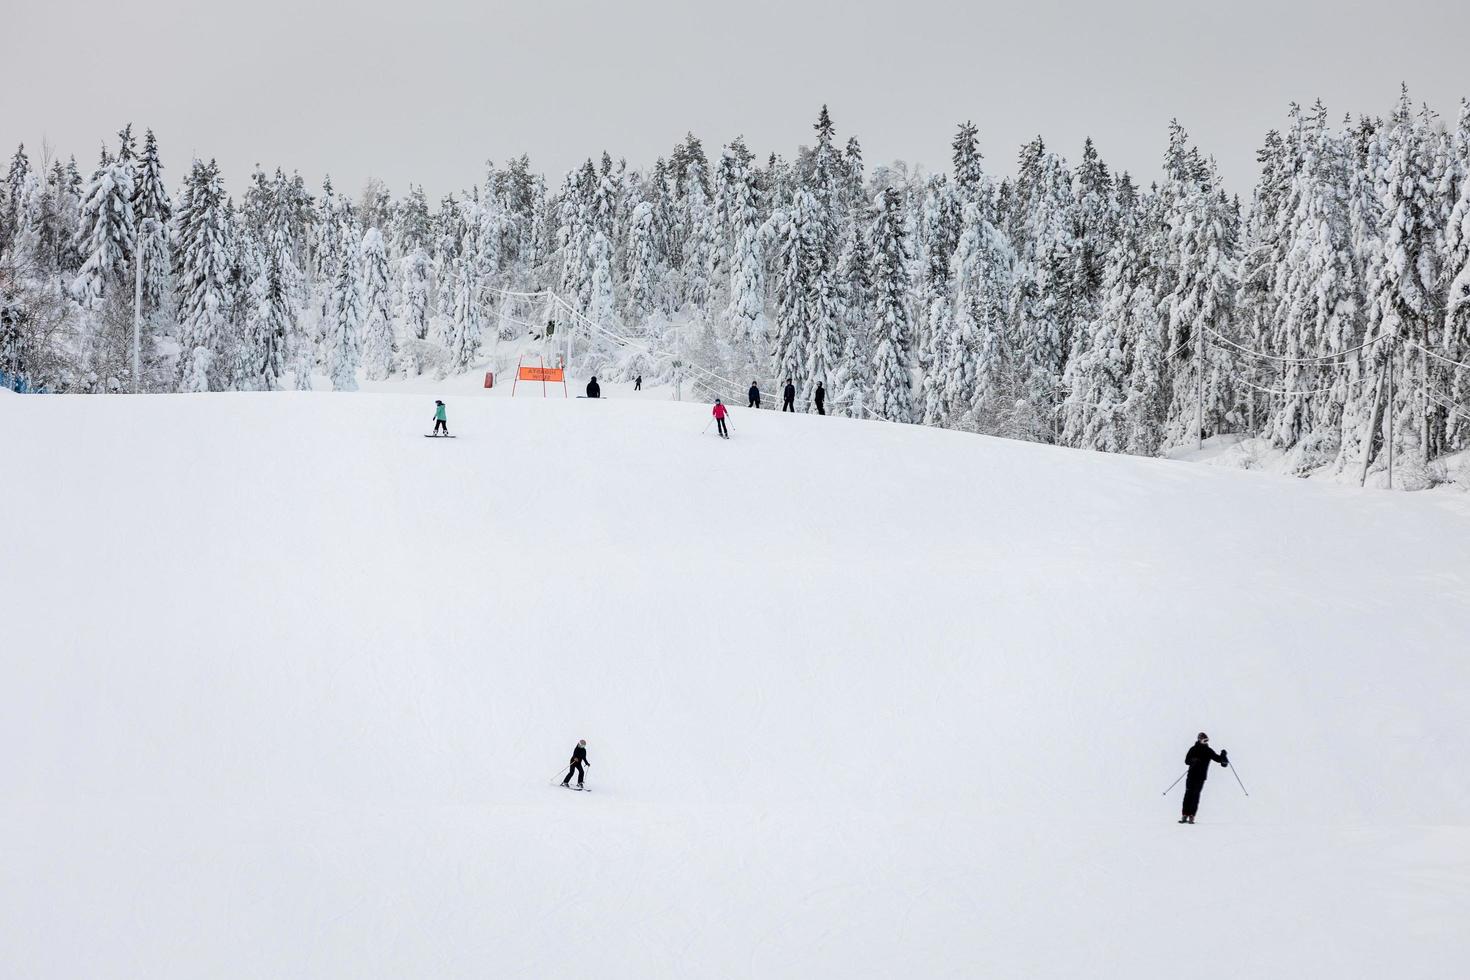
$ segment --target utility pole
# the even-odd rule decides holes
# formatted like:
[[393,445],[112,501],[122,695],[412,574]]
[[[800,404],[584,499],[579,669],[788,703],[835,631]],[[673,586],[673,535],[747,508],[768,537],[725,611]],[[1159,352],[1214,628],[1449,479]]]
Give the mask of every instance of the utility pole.
[[1203,420],[1205,377],[1205,361],[1206,341],[1204,331],[1197,322],[1196,326],[1197,340],[1197,355],[1198,371],[1196,427],[1197,437],[1197,450],[1203,450]]
[[140,393],[141,331],[141,308],[144,255],[143,244],[153,218],[145,218],[143,224],[143,232],[136,240],[134,255],[135,273],[134,311],[132,361],[133,394]]
[[1393,484],[1394,446],[1394,391],[1393,386],[1394,380],[1393,347],[1390,343],[1387,366],[1387,431],[1386,435],[1387,445],[1387,486],[1391,491]]

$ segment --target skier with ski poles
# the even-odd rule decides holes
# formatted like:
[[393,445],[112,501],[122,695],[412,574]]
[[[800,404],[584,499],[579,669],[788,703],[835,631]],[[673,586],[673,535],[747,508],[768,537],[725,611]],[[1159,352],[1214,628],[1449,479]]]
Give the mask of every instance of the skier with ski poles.
[[434,418],[434,422],[433,435],[437,436],[442,429],[444,436],[448,436],[449,432],[447,426],[447,413],[445,403],[441,400],[435,400],[436,408]]
[[583,738],[577,744],[573,751],[566,776],[561,785],[568,788],[574,772],[577,776],[577,788],[581,790],[584,786],[584,766],[590,769],[590,763],[587,759],[586,742]]
[[712,411],[713,416],[717,424],[718,432],[722,438],[729,439],[729,435],[726,423],[726,419],[728,412],[727,408],[723,404],[721,400],[717,398],[714,404]]
[[1203,787],[1208,775],[1210,762],[1217,762],[1223,767],[1229,767],[1228,755],[1225,749],[1216,754],[1209,746],[1209,738],[1206,733],[1200,732],[1195,743],[1187,752],[1184,760],[1187,770],[1180,823],[1194,824]]

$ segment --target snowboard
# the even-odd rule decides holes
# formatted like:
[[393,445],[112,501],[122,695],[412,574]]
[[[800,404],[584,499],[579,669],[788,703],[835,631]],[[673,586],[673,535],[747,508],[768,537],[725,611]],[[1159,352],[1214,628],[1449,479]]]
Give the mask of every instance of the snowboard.
[[456,436],[448,434],[444,435],[425,434],[425,438],[456,438]]

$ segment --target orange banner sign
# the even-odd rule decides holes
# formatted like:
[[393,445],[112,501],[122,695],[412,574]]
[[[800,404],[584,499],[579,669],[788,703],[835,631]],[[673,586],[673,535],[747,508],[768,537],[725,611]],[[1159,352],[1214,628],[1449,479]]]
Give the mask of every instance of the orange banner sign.
[[564,372],[562,368],[529,367],[521,366],[518,370],[518,380],[550,382],[564,382]]

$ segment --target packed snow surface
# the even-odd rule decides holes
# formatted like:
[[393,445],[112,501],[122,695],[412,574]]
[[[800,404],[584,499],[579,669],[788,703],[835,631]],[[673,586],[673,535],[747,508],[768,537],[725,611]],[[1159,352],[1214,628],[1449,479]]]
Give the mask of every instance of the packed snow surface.
[[[506,977],[1463,977],[1470,954],[1470,786],[1464,754],[1470,707],[1470,509],[1462,496],[1393,494],[889,425],[735,409],[728,443],[705,431],[709,406],[666,401],[490,398],[448,397],[453,440],[428,440],[433,396],[312,394],[8,398],[0,412],[0,976],[9,978]],[[1176,824],[1183,754],[1201,729],[1240,766],[1212,770],[1196,826]],[[588,739],[590,793],[555,786],[576,739]]]

